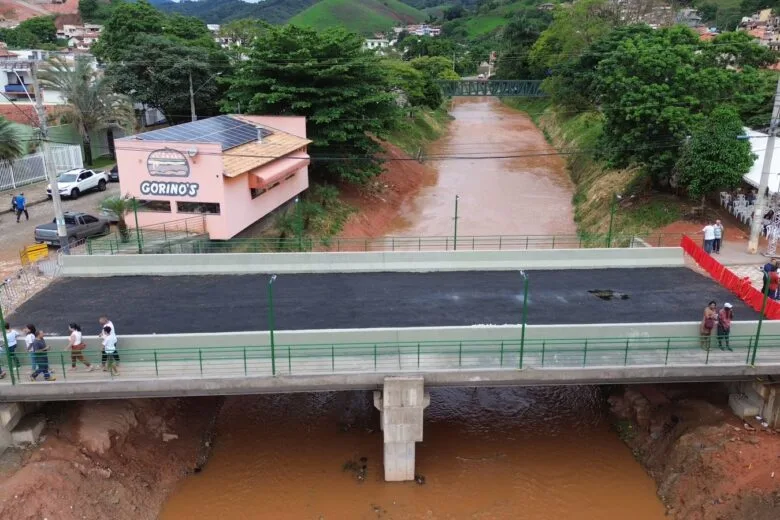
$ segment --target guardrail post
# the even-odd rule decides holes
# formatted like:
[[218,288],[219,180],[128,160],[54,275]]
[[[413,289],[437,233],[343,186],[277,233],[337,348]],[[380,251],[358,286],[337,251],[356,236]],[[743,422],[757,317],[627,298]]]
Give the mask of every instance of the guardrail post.
[[753,339],[751,336],[749,339],[745,363],[746,365],[749,363],[752,351],[753,343],[752,345]]
[[92,237],[88,237],[86,241],[86,247],[88,255],[90,255],[90,257],[93,253],[92,246]]
[[624,366],[627,366],[627,362],[629,350],[629,347],[630,339],[627,339],[626,342],[625,352],[624,359]]
[[143,251],[141,235],[138,219],[138,205],[137,201],[135,197],[133,197],[132,201],[134,216],[136,235],[137,242],[138,254],[142,254]]
[[530,236],[526,235],[526,239],[525,250],[528,250],[529,246],[529,237]]
[[462,341],[460,341],[459,344],[459,368],[462,367]]
[[395,237],[391,238],[391,250],[394,251],[395,251],[395,242],[394,238]]
[[276,376],[275,355],[274,326],[273,288],[273,283],[277,277],[275,274],[270,277],[268,284],[268,317],[270,341],[271,355],[272,375]]
[[583,363],[583,367],[585,367],[587,363],[587,352],[588,342],[587,338],[585,339],[584,348]]
[[201,378],[203,375],[203,365],[202,354],[202,350],[200,347],[198,350],[199,358],[199,362],[200,372]]
[[156,377],[160,377],[159,376],[158,357],[157,352],[155,349],[154,354],[154,360]]
[[377,367],[377,344],[374,344],[374,370],[376,373]]
[[545,356],[545,354],[546,340],[542,340],[542,354],[541,363],[542,367],[544,366]]
[[500,344],[500,367],[503,367],[504,347],[504,344],[503,339]]
[[765,271],[763,274],[764,280],[764,286],[762,306],[756,332],[754,347],[750,363],[751,366],[755,366],[755,361],[757,356],[757,352],[761,330],[766,311],[769,289],[769,284],[768,275]]
[[524,346],[527,317],[527,306],[529,282],[527,273],[521,269],[520,273],[524,280],[523,283],[523,306],[522,311],[521,334],[521,340],[519,356],[519,364],[518,368],[522,370],[523,366]]
[[332,372],[335,372],[335,347],[333,343],[331,346],[332,366]]
[[63,379],[67,379],[65,364],[64,359],[64,354],[63,352],[59,352],[60,356],[61,366],[63,374]]
[[671,338],[667,338],[666,354],[665,359],[665,367],[668,363],[669,354],[670,350],[670,346]]
[[707,365],[709,360],[709,356],[710,354],[711,348],[707,348],[706,351],[705,365]]
[[456,195],[455,200],[455,204],[454,227],[454,232],[453,251],[457,250],[457,235],[458,213],[458,207],[459,195]]
[[243,361],[245,377],[248,373],[247,366],[247,354],[246,347],[244,347],[243,350]]
[[555,247],[555,235],[553,235],[552,238],[552,242],[551,249],[554,249]]
[[289,345],[287,346],[288,354],[288,374],[291,375],[292,375],[291,363],[291,346]]
[[502,250],[502,241],[503,235],[499,235],[499,250]]
[[419,370],[420,366],[420,344],[418,341],[417,346],[417,367]]

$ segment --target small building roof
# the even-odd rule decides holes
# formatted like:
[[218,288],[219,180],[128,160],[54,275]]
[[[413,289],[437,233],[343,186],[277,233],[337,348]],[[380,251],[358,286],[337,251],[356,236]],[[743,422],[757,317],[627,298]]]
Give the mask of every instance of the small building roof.
[[263,138],[262,142],[254,141],[247,143],[223,152],[224,176],[229,177],[235,177],[299,150],[308,145],[312,141],[278,130],[274,129],[273,133]]

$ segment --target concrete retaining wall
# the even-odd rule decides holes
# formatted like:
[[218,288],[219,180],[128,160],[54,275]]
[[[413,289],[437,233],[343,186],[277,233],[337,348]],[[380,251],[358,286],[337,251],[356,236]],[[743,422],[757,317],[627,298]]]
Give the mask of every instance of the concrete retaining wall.
[[[486,326],[454,327],[392,328],[279,331],[275,333],[276,345],[294,345],[344,343],[390,343],[403,342],[520,339],[521,327],[516,325],[484,325]],[[695,337],[698,333],[699,322],[677,322],[679,323],[575,325],[533,325],[526,328],[526,339],[613,338],[671,337],[684,338]],[[200,348],[236,346],[241,347],[269,345],[269,333],[265,331],[248,332],[157,335],[120,335],[119,340],[120,351],[131,349],[179,348]],[[731,336],[745,336],[755,334],[757,321],[734,322]],[[765,321],[762,328],[762,336],[780,335],[780,321]],[[67,337],[51,337],[46,340],[54,350],[64,347],[67,343]],[[96,336],[83,336],[90,350],[99,348],[100,342]]]
[[299,273],[417,271],[506,270],[530,269],[539,270],[608,268],[678,267],[685,265],[682,248],[627,248],[623,249],[578,249],[507,251],[390,252],[294,253],[256,253],[200,254],[63,256],[62,275],[78,277],[89,276],[230,274],[261,273]]

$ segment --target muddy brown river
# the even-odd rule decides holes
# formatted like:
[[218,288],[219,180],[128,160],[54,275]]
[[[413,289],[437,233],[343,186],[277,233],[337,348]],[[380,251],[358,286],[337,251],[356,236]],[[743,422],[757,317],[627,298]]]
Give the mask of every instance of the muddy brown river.
[[[189,520],[194,518],[257,519],[383,519],[652,520],[664,519],[664,508],[656,496],[654,484],[609,426],[602,392],[596,387],[431,389],[431,406],[425,410],[424,441],[417,445],[417,472],[425,477],[424,484],[383,482],[382,439],[370,392],[354,392],[228,397],[219,417],[215,448],[205,470],[182,481],[160,514],[163,520]],[[457,101],[449,134],[437,142],[427,153],[468,158],[431,162],[438,169],[438,178],[412,201],[395,224],[393,235],[447,235],[451,230],[454,195],[461,195],[459,234],[574,234],[571,204],[572,188],[561,159],[551,155],[543,136],[526,117],[489,98]],[[363,457],[367,468],[364,478],[352,469]],[[498,156],[534,154],[529,157],[503,159]]]

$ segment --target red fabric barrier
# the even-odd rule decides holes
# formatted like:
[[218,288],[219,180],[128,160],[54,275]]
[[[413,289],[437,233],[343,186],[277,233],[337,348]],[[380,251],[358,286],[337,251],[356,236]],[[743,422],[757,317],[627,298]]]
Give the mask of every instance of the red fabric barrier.
[[[736,295],[749,306],[760,313],[763,303],[763,294],[752,285],[749,278],[740,279],[731,271],[708,254],[688,236],[683,236],[681,246],[686,253],[715,280],[721,285]],[[770,299],[767,302],[765,317],[771,319],[780,319],[780,302]]]

